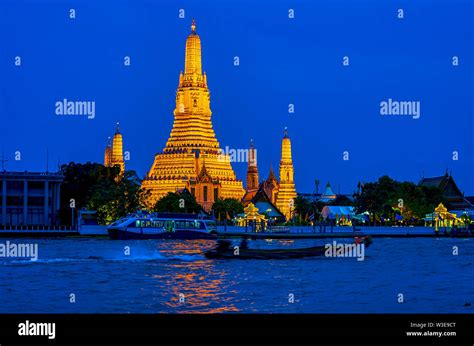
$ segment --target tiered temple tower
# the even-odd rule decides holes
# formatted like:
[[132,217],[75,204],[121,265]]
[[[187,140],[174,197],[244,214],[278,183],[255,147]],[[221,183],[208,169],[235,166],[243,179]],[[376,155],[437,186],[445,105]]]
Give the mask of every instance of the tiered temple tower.
[[294,181],[294,172],[292,160],[291,142],[288,136],[286,127],[282,141],[282,151],[280,165],[280,179],[278,193],[276,203],[277,208],[284,214],[287,219],[290,219],[294,210],[294,200],[297,196]]
[[110,141],[110,136],[106,147],[104,157],[104,166],[111,167],[115,166],[119,166],[122,174],[125,170],[125,166],[123,152],[123,140],[122,135],[119,128],[119,123],[117,123],[116,131],[114,135],[112,143]]
[[237,179],[230,163],[230,156],[223,153],[217,140],[211,123],[210,95],[208,87],[206,74],[202,72],[201,53],[201,43],[200,38],[196,32],[196,26],[193,19],[190,33],[186,41],[185,62],[185,71],[180,73],[178,88],[176,94],[176,104],[174,112],[174,124],[163,152],[156,154],[151,168],[142,183],[143,188],[151,191],[147,206],[152,207],[158,199],[170,192],[174,192],[185,187],[195,196],[197,201],[208,212],[217,198],[232,198],[241,199],[244,193],[242,182]]
[[247,185],[246,190],[247,192],[251,191],[255,191],[258,190],[259,186],[259,180],[257,162],[257,156],[256,150],[254,146],[253,140],[251,140],[250,151],[249,149],[248,160],[248,166],[246,184]]

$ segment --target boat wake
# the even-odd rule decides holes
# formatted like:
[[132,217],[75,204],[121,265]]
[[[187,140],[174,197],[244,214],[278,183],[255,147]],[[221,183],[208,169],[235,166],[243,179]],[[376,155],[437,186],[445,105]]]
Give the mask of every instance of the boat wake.
[[112,256],[99,256],[93,255],[83,258],[78,257],[64,258],[50,258],[33,260],[31,259],[5,259],[0,261],[0,265],[10,266],[19,265],[51,264],[55,264],[75,262],[101,261],[120,262],[143,262],[166,261],[184,261],[191,262],[205,259],[204,255],[190,255],[186,254],[165,256],[158,251],[147,254]]
[[58,263],[71,262],[86,261],[86,259],[74,258],[51,258],[49,259],[36,259],[38,260],[26,259],[4,260],[0,262],[1,265],[22,265],[37,264],[41,264]]

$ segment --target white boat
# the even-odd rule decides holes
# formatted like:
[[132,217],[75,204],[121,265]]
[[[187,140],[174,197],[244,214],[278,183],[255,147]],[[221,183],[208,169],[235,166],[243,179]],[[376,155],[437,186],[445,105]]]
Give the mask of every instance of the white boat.
[[136,213],[116,221],[108,226],[107,229],[110,238],[114,240],[137,239],[217,239],[217,234],[216,221],[202,218],[202,216],[194,214],[160,213],[153,214],[143,213]]

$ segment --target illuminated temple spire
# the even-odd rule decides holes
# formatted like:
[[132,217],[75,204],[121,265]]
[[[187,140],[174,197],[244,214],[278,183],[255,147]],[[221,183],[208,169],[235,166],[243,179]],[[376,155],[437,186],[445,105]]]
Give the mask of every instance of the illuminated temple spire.
[[[240,199],[244,192],[241,181],[237,180],[230,163],[230,156],[222,153],[213,128],[211,119],[212,113],[210,107],[210,94],[207,84],[206,74],[202,72],[201,43],[200,38],[196,31],[196,23],[193,19],[191,26],[191,32],[187,37],[185,49],[185,71],[180,73],[178,87],[176,93],[173,127],[163,152],[156,155],[152,166],[142,184],[142,188],[150,190],[151,194],[147,203],[150,207],[160,198],[170,192],[174,192],[179,188],[187,188],[206,211],[210,209],[213,203],[217,198],[233,198]],[[200,174],[203,165],[206,179]]]
[[250,191],[257,190],[259,186],[258,170],[257,163],[257,155],[256,150],[254,146],[253,140],[251,140],[250,149],[249,148],[248,159],[248,164],[246,184],[247,184],[247,192]]
[[109,135],[108,139],[107,144],[104,155],[104,166],[108,167],[111,166],[112,158],[112,147],[111,138]]
[[291,142],[288,136],[287,128],[285,126],[284,135],[282,142],[282,149],[280,165],[280,182],[276,205],[281,212],[285,215],[287,219],[290,219],[294,210],[294,199],[297,196],[294,181],[294,172],[292,158]]
[[190,74],[195,73],[200,74],[202,73],[201,52],[201,42],[199,37],[196,31],[196,26],[194,18],[192,21],[190,36],[189,34],[186,44],[185,63],[185,74]]
[[211,122],[210,95],[208,88],[206,75],[202,73],[201,52],[201,43],[199,35],[196,32],[196,25],[194,19],[191,26],[191,32],[188,36],[186,41],[185,56],[185,67],[184,74],[180,73],[178,89],[176,93],[176,104],[174,112],[174,122],[172,130],[164,152],[171,152],[177,147],[186,147],[198,150],[203,148],[215,150],[219,148],[219,144],[216,138]]
[[122,135],[119,128],[119,123],[117,123],[116,131],[111,144],[110,140],[110,136],[108,139],[108,143],[105,151],[104,160],[104,166],[111,167],[115,166],[119,166],[122,173],[124,172],[125,168],[123,153],[123,140]]

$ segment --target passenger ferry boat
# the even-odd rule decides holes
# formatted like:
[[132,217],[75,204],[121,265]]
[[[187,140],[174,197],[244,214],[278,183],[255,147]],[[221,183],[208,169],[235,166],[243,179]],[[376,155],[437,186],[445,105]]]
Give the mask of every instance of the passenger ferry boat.
[[139,239],[217,239],[217,229],[215,220],[201,218],[199,215],[193,214],[149,213],[136,213],[116,221],[108,226],[107,229],[110,238],[114,240]]

